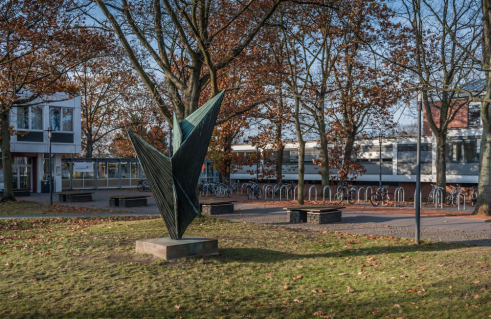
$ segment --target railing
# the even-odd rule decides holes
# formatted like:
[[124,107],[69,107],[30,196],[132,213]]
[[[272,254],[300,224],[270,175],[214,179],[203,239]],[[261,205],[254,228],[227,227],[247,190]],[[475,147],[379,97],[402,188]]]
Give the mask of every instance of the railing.
[[298,196],[296,196],[298,192],[298,185],[294,187],[293,196],[293,200],[299,199],[298,198]]
[[[365,189],[365,187],[360,187],[357,192],[357,203],[360,204],[360,193],[362,190],[366,190]],[[365,202],[367,201],[366,199],[366,195],[365,196]],[[365,195],[366,193],[366,191],[365,191]]]
[[441,187],[437,187],[435,190],[434,195],[433,202],[434,200],[435,208],[439,207],[438,206],[438,203],[440,203],[440,208],[443,209],[443,188]]
[[325,202],[325,190],[327,189],[329,193],[329,202],[332,202],[331,191],[329,186],[328,185],[324,187],[322,193],[323,198],[323,202]]
[[462,189],[458,192],[457,196],[457,200],[458,210],[460,210],[460,195],[464,196],[463,197],[463,209],[464,211],[466,207],[465,205],[466,197],[463,189]]
[[402,203],[405,201],[405,195],[404,188],[402,187],[400,187],[396,189],[394,195],[394,207],[397,207],[397,202]]
[[316,202],[318,198],[317,197],[317,187],[316,189],[315,185],[312,185],[309,189],[309,201],[311,201],[311,192],[313,188],[315,191],[315,200]]

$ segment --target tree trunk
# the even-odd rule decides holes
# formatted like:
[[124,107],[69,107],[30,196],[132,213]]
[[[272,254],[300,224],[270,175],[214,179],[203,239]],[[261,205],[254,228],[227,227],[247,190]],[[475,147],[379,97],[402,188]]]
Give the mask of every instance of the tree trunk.
[[276,141],[277,149],[275,170],[276,172],[276,179],[277,183],[282,183],[282,178],[283,160],[284,156],[283,152],[284,150],[284,146],[282,143],[282,124],[279,120],[276,124]]
[[2,143],[2,160],[4,180],[4,193],[1,201],[15,201],[13,190],[12,165],[12,160],[10,148],[9,115],[9,111],[4,111],[1,116]]
[[298,149],[298,190],[298,203],[303,206],[304,203],[304,180],[305,168],[304,164],[305,152],[305,142],[303,138],[300,120],[300,100],[297,96],[295,99],[295,107],[294,116],[295,128],[298,141],[299,144]]
[[343,170],[342,174],[339,177],[340,181],[340,185],[344,185],[346,183],[349,172],[349,169],[352,157],[355,139],[355,134],[349,134],[347,139],[346,142],[343,157],[343,162],[344,160],[343,166],[341,169]]
[[92,158],[93,156],[93,147],[94,145],[92,140],[88,138],[86,142],[86,146],[85,153],[86,158]]
[[[491,216],[491,114],[489,109],[491,103],[487,102],[482,104],[481,111],[481,116],[483,124],[483,133],[481,139],[480,159],[479,176],[478,193],[476,206],[474,214]],[[491,0],[482,0],[483,20],[483,63],[486,79],[486,95],[485,97],[488,102],[491,98],[491,74],[490,70],[491,66]]]
[[442,187],[443,191],[443,197],[446,198],[446,160],[445,155],[446,133],[441,133],[440,135],[436,135],[436,140],[437,144],[436,151],[436,175],[437,179],[436,181],[437,187]]
[[328,143],[326,137],[325,139],[325,134],[321,134],[320,137],[320,156],[321,154],[320,162],[320,166],[321,164],[320,170],[322,185],[322,190],[327,186],[329,185],[329,168],[328,147]]
[[491,130],[489,125],[483,125],[483,132],[481,142],[479,175],[478,192],[477,201],[475,209],[473,213],[478,215],[482,215],[491,216],[491,139],[490,132]]
[[231,168],[232,164],[232,160],[230,156],[227,156],[227,154],[231,154],[232,150],[232,140],[234,139],[227,137],[224,143],[223,150],[223,154],[225,154],[224,158],[223,159],[223,165],[220,173],[222,181],[226,182],[230,181]]
[[284,145],[276,150],[277,152],[275,168],[276,174],[276,179],[277,183],[282,183],[282,179],[283,161],[284,155],[283,153],[284,149]]
[[304,161],[305,155],[305,140],[304,142],[302,138],[300,142],[299,140],[298,155],[298,204],[303,205],[304,203],[304,183],[305,165]]

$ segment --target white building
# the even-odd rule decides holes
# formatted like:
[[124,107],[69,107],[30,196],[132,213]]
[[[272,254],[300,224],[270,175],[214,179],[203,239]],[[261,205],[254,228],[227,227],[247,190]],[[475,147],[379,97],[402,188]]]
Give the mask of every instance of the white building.
[[[81,101],[79,96],[72,99],[66,99],[64,95],[58,94],[52,100],[56,99],[56,102],[49,102],[35,101],[29,105],[16,107],[10,111],[10,123],[16,133],[11,139],[11,150],[13,158],[13,183],[15,188],[29,189],[33,192],[41,192],[42,182],[48,180],[49,172],[49,164],[48,157],[49,150],[48,127],[52,128],[51,150],[53,155],[53,172],[55,191],[62,191],[62,154],[79,154],[81,150]],[[0,182],[0,188],[4,188],[2,171]]]

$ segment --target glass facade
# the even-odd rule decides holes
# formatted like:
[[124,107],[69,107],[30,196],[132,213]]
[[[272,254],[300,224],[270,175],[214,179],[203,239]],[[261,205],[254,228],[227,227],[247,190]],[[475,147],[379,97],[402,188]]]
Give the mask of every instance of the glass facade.
[[17,129],[28,130],[29,128],[29,107],[27,106],[20,106],[22,107],[17,107]]
[[[84,189],[107,188],[121,188],[136,187],[140,179],[144,178],[139,164],[136,159],[62,159],[62,185],[63,189]],[[75,172],[71,164],[75,162],[92,162],[93,166],[93,172]]]
[[51,128],[55,131],[60,131],[73,132],[73,108],[50,107],[49,114],[49,121]]
[[32,106],[31,109],[31,129],[34,130],[43,130],[43,107],[41,106]]

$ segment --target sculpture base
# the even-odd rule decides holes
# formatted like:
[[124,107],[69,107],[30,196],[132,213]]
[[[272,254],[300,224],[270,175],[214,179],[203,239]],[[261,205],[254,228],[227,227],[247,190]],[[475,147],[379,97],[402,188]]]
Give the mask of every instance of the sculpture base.
[[185,236],[179,240],[174,240],[168,237],[164,238],[158,238],[139,240],[136,241],[136,252],[150,254],[167,261],[196,256],[218,255],[218,239],[194,237],[190,236]]

